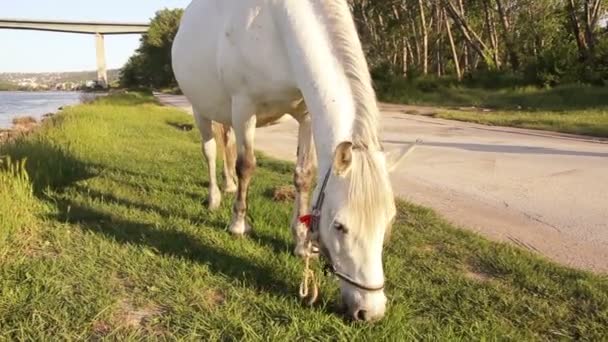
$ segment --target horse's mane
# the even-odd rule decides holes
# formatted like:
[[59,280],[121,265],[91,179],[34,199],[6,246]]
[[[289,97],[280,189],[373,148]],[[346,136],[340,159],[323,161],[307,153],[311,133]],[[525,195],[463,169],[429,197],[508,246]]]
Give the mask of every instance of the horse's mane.
[[350,212],[358,217],[353,218],[361,223],[362,227],[369,228],[359,232],[364,236],[374,231],[377,217],[383,217],[389,220],[395,215],[395,207],[393,194],[389,178],[385,168],[380,167],[384,162],[377,159],[381,149],[378,136],[379,120],[379,111],[375,93],[369,69],[347,0],[325,0],[320,2],[323,7],[327,31],[335,54],[340,61],[345,75],[348,80],[356,109],[352,135],[352,140],[355,150],[353,154],[350,177],[349,202]]
[[375,92],[372,86],[372,81],[368,66],[347,0],[324,0],[319,2],[323,8],[327,31],[335,54],[341,62],[342,68],[350,86],[356,110],[353,128],[353,145],[374,149],[381,149],[378,137],[378,122],[379,112]]
[[391,224],[387,227],[380,227],[376,226],[380,217],[384,218],[387,223],[393,218],[396,212],[394,197],[389,176],[378,167],[380,162],[376,160],[378,152],[373,153],[366,149],[354,150],[352,160],[350,177],[349,198],[349,212],[354,215],[353,220],[360,223],[360,226],[366,228],[359,232],[363,237],[369,236],[375,229],[386,228],[385,236],[390,232]]

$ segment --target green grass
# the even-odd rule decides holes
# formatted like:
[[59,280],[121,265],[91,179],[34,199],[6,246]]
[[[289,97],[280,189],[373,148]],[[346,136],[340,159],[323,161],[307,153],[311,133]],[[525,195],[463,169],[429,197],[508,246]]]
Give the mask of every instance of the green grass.
[[608,137],[608,87],[596,87],[581,85],[570,85],[553,88],[517,87],[495,89],[452,86],[445,86],[438,82],[428,81],[409,82],[402,80],[379,85],[380,98],[385,101],[397,103],[446,107],[476,107],[493,109],[493,112],[478,111],[440,110],[437,116],[443,118],[492,125],[528,128],[602,137]]
[[114,96],[65,110],[33,135],[0,148],[0,155],[10,155],[14,160],[26,157],[30,183],[24,181],[23,171],[3,168],[0,174],[0,209],[14,213],[1,216],[0,229],[12,243],[0,246],[0,340],[174,340],[438,340],[516,340],[605,339],[608,333],[608,278],[561,267],[513,247],[491,242],[449,225],[430,210],[399,201],[399,213],[391,239],[386,248],[387,293],[390,303],[386,318],[377,324],[352,323],[338,314],[335,299],[338,292],[334,279],[323,278],[321,302],[311,309],[302,305],[296,295],[303,263],[291,255],[289,224],[291,203],[272,203],[268,194],[277,186],[291,183],[292,165],[261,156],[250,196],[250,219],[256,230],[246,239],[234,239],[225,229],[230,217],[230,195],[217,213],[205,210],[206,181],[197,133],[174,129],[174,123],[191,123],[192,118],[176,110],[160,107],[148,96],[133,94]]
[[559,132],[608,138],[608,109],[602,110],[579,110],[563,112],[535,111],[536,112],[524,111],[503,111],[481,112],[459,111],[439,111],[435,116],[441,118],[455,120],[464,121],[496,126],[508,126],[533,129],[554,131]]
[[17,162],[12,161],[10,157],[2,157],[0,161],[0,198],[0,265],[8,258],[8,254],[18,250],[15,245],[22,242],[13,240],[15,232],[19,232],[23,238],[26,238],[26,233],[31,232],[30,228],[35,225],[36,219],[35,214],[39,207],[33,195],[32,186],[24,167],[25,160]]

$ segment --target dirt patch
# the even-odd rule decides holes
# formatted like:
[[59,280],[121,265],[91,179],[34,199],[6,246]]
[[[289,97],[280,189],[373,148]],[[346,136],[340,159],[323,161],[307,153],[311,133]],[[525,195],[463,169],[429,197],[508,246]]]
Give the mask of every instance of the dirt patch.
[[426,253],[434,253],[438,251],[439,249],[439,247],[435,245],[429,244],[424,244],[426,245],[419,246],[416,248],[420,251]]
[[157,305],[149,304],[142,307],[137,307],[128,300],[124,300],[119,303],[119,310],[115,320],[116,320],[117,324],[124,327],[138,329],[146,327],[154,318],[159,316],[163,313],[163,309]]
[[102,337],[107,335],[112,331],[112,327],[108,322],[101,320],[102,321],[97,321],[93,323],[92,328],[91,328],[94,335],[98,337]]
[[9,130],[0,129],[0,143],[8,140],[11,138],[12,132],[13,131]]
[[118,303],[118,310],[113,316],[108,319],[101,319],[92,323],[91,332],[96,339],[105,337],[116,330],[128,329],[133,330],[142,330],[154,336],[162,336],[163,332],[156,327],[152,326],[153,321],[164,313],[163,309],[157,305],[151,304],[139,307],[134,305],[130,300],[123,300]]
[[11,248],[5,252],[0,254],[0,265],[8,265],[15,262],[25,255],[27,257],[32,259],[40,257],[39,247],[41,243],[39,233],[33,226],[25,226],[15,234],[9,238],[8,242],[10,243]]
[[450,109],[463,112],[467,112],[484,113],[488,113],[493,112],[493,110],[489,108],[487,108],[471,106],[472,107],[454,107],[450,108]]
[[0,143],[2,143],[14,140],[18,137],[22,136],[30,131],[14,129],[10,129],[12,130],[0,130]]
[[6,142],[14,139],[18,137],[31,132],[39,125],[38,121],[34,118],[30,116],[26,116],[24,117],[17,117],[12,120],[13,126],[11,129],[0,129],[0,143]]
[[280,186],[276,188],[275,188],[272,193],[272,200],[276,202],[280,202],[289,201],[295,200],[296,191],[294,186]]
[[493,281],[495,278],[490,274],[471,266],[467,266],[469,267],[465,267],[464,272],[465,277],[471,280],[477,281],[478,282],[485,283]]
[[216,289],[209,289],[206,291],[204,291],[204,297],[207,304],[211,307],[217,307],[223,305],[226,301],[226,296],[220,291]]
[[18,117],[13,119],[12,122],[15,127],[29,127],[29,126],[37,124],[37,120],[34,118],[30,116],[25,116],[23,117]]
[[56,258],[60,255],[60,251],[48,241],[40,241],[37,236],[36,240],[31,239],[29,243],[24,246],[23,254],[27,256],[31,259],[52,259]]

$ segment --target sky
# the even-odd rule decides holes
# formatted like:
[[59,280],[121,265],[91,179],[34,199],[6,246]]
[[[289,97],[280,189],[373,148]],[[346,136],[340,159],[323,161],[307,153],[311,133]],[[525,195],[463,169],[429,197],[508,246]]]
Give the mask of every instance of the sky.
[[[0,29],[0,72],[52,72],[96,70],[95,36],[64,33],[10,30]],[[192,0],[105,0],[101,1],[83,0],[0,0],[0,18],[90,21],[147,22],[153,17],[156,11],[165,8],[185,8]],[[121,35],[119,36],[106,36],[105,41],[107,64],[110,69],[121,68],[139,45],[140,35]]]

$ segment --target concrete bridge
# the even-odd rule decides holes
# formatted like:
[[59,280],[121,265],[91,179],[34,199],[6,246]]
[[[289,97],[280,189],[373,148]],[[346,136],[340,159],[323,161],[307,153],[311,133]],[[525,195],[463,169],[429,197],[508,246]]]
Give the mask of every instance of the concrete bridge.
[[148,32],[149,24],[145,23],[95,22],[65,21],[12,19],[4,19],[0,18],[0,29],[31,30],[94,35],[96,40],[96,50],[97,62],[98,82],[104,87],[108,85],[107,74],[107,69],[105,55],[104,35],[142,34]]

